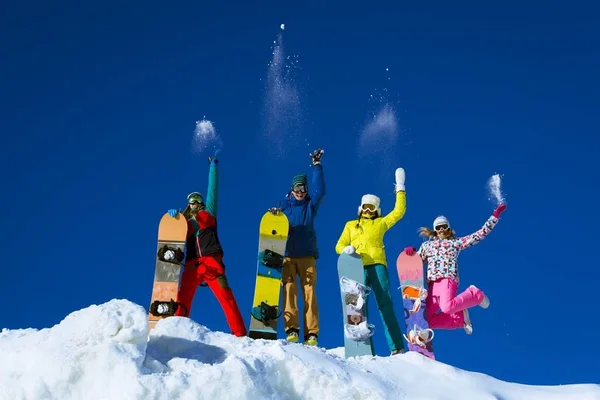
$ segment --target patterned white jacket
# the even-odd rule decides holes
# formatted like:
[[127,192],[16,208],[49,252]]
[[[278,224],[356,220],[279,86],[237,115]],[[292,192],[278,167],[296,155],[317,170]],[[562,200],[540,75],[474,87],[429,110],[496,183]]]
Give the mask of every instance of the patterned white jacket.
[[443,278],[450,278],[459,283],[458,262],[458,256],[460,251],[476,244],[483,240],[493,229],[500,220],[492,215],[479,230],[469,235],[463,237],[447,239],[432,238],[421,245],[418,252],[423,261],[427,263],[427,281],[434,281]]

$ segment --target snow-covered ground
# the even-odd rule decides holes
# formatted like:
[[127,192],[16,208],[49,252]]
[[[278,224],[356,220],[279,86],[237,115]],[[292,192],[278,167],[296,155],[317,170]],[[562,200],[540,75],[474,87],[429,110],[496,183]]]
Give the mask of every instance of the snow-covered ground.
[[190,399],[253,399],[374,399],[543,400],[565,399],[582,400],[600,399],[600,385],[530,386],[500,381],[485,375],[466,371],[410,353],[391,357],[367,357],[344,360],[342,348],[326,350],[278,341],[253,340],[211,331],[189,319],[173,317],[160,322],[147,340],[147,315],[144,308],[126,300],[113,300],[101,305],[95,305],[72,313],[56,326],[46,329],[3,330],[0,334],[0,399],[115,400]]

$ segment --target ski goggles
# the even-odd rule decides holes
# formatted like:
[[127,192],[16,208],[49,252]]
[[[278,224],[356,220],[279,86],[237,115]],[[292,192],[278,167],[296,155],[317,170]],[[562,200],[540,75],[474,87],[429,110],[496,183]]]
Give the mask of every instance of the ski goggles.
[[435,227],[434,228],[435,231],[444,231],[448,229],[449,228],[448,224],[440,224],[442,225],[438,225]]
[[298,193],[305,193],[307,192],[307,188],[305,184],[297,184],[292,187],[292,191]]
[[363,211],[372,212],[376,212],[377,208],[375,205],[369,204],[363,204],[361,207]]
[[192,192],[187,196],[188,204],[198,203],[203,204],[203,199],[202,195],[198,192]]

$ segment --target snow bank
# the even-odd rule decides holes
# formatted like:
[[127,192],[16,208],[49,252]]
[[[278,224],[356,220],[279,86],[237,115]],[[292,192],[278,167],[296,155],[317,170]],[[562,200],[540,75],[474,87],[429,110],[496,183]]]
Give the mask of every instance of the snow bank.
[[0,334],[0,399],[84,399],[88,400],[177,399],[371,399],[458,399],[547,400],[562,399],[585,400],[600,399],[600,385],[573,385],[550,387],[522,385],[500,381],[486,375],[460,370],[413,353],[389,357],[366,357],[344,360],[341,348],[327,350],[279,341],[254,340],[211,331],[189,319],[175,317],[160,321],[148,340],[145,308],[125,300],[113,300],[102,305],[89,307],[71,314],[59,324],[49,329],[3,330]]

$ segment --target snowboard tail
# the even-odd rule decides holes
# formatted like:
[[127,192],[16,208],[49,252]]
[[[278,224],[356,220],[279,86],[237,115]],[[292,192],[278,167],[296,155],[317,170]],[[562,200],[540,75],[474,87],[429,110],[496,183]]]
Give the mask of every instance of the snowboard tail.
[[[400,289],[402,294],[404,318],[406,335],[404,336],[408,344],[408,351],[416,351],[434,360],[435,358],[432,341],[433,337],[433,332],[429,327],[426,317],[426,299],[428,294],[425,286],[424,271],[422,260],[419,255],[408,256],[404,251],[397,257],[397,268],[400,284]],[[424,332],[425,341],[410,332]]]
[[277,327],[278,319],[281,315],[279,308],[279,300],[281,288],[281,277],[284,260],[284,255],[289,229],[288,217],[282,213],[275,215],[267,211],[261,219],[259,229],[259,237],[255,289],[248,336],[254,339],[266,339],[275,340],[277,336]]
[[150,332],[153,329],[158,321],[172,315],[169,309],[168,312],[161,312],[165,306],[167,307],[177,299],[179,282],[187,232],[187,222],[184,216],[180,213],[174,218],[165,212],[159,223],[156,253],[155,272],[148,316],[148,327]]

